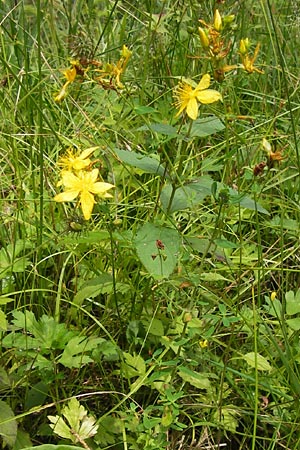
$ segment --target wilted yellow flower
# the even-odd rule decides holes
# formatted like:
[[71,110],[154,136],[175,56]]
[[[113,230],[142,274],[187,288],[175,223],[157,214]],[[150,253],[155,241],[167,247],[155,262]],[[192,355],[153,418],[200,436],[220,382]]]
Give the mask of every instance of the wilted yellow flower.
[[92,147],[83,151],[81,154],[77,155],[74,153],[73,149],[68,149],[65,156],[61,157],[58,162],[58,166],[60,166],[61,167],[63,171],[79,171],[86,168],[87,167],[91,164],[91,159],[90,161],[89,157],[95,150],[99,148],[100,147]]
[[198,102],[204,104],[210,104],[222,99],[221,95],[218,91],[209,89],[208,88],[210,84],[210,75],[205,73],[196,87],[194,88],[186,82],[181,82],[177,87],[175,91],[175,107],[179,110],[175,117],[179,116],[185,109],[187,114],[192,120],[196,120],[198,113]]
[[106,81],[101,79],[105,78],[104,77],[108,75],[111,79],[114,78],[116,82],[117,87],[122,88],[120,89],[125,88],[120,79],[125,70],[128,62],[132,54],[132,53],[128,48],[126,45],[123,45],[121,52],[121,56],[117,63],[107,63],[102,71],[102,69],[96,70],[102,74],[98,78],[100,82]]
[[243,67],[245,71],[251,74],[251,73],[255,72],[260,73],[264,73],[263,71],[255,67],[254,64],[257,58],[259,51],[260,47],[260,43],[258,43],[251,58],[249,54],[250,42],[248,38],[247,38],[240,40],[240,44],[239,51],[242,62]]
[[274,291],[272,292],[270,297],[271,301],[274,301],[277,296],[277,293]]
[[58,103],[62,101],[66,96],[67,94],[67,87],[69,83],[66,83],[61,89],[59,93],[54,97],[54,101]]
[[91,172],[84,171],[80,171],[75,175],[74,173],[66,171],[62,172],[62,185],[66,188],[64,192],[58,194],[53,198],[57,202],[69,202],[79,197],[79,201],[82,209],[83,215],[86,220],[90,219],[95,202],[94,195],[97,195],[102,198],[109,198],[113,196],[107,192],[115,186],[111,184],[97,181],[99,170],[94,168]]

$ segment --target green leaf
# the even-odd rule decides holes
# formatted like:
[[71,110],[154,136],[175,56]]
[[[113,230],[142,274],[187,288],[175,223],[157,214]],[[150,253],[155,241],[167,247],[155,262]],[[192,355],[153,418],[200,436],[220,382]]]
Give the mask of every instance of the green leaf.
[[248,364],[251,368],[257,368],[258,370],[267,371],[271,371],[272,369],[271,365],[270,364],[266,358],[259,354],[254,352],[249,352],[243,356],[243,358]]
[[17,433],[17,437],[13,447],[13,450],[20,450],[26,448],[26,449],[32,446],[32,441],[31,441],[29,433],[26,432],[22,430],[18,429]]
[[146,367],[145,363],[143,359],[140,355],[132,355],[129,353],[123,352],[124,362],[121,366],[123,375],[127,378],[129,379],[133,377],[142,376],[144,375],[146,371]]
[[199,118],[194,121],[193,122],[192,128],[190,134],[191,137],[205,137],[219,132],[224,130],[225,129],[225,125],[215,116],[208,116],[210,117],[203,118]]
[[11,386],[11,383],[8,375],[4,368],[0,366],[0,391],[6,389]]
[[261,213],[268,215],[270,215],[268,211],[264,208],[257,202],[246,195],[235,190],[236,189],[229,188],[230,197],[228,201],[232,204],[240,204],[240,206],[246,209],[248,209],[252,211],[256,211],[256,210]]
[[134,108],[134,112],[139,115],[150,114],[156,113],[158,112],[155,108],[148,106],[139,105],[135,107]]
[[[80,404],[76,398],[72,398],[68,403],[62,410],[62,417],[57,415],[55,416],[48,416],[49,421],[51,422],[50,427],[54,430],[52,431],[62,437],[70,440],[74,443],[76,443],[80,440],[78,438],[85,440],[93,436],[97,433],[98,425],[95,425],[96,421],[92,416],[88,416],[87,410]],[[68,423],[67,424],[63,418],[64,417]]]
[[33,335],[33,337],[16,332],[11,333],[4,338],[3,343],[6,347],[15,347],[31,349],[29,348],[41,348],[41,351],[57,349],[62,349],[65,345],[75,333],[72,331],[68,331],[65,324],[58,324],[53,318],[46,315],[43,315],[39,321],[37,321],[32,311],[25,311],[25,313],[18,311],[14,311],[13,314],[14,318],[13,323],[16,327],[21,329]]
[[180,245],[180,238],[178,232],[174,229],[158,226],[150,223],[146,223],[138,231],[134,240],[134,244],[139,258],[151,276],[157,279],[161,279],[166,278],[171,275],[176,266],[178,258],[178,254]]
[[84,448],[71,445],[61,445],[47,444],[44,444],[40,445],[31,447],[25,447],[24,450],[26,449],[27,450],[81,450]]
[[285,296],[286,302],[286,311],[287,315],[292,315],[300,313],[300,289],[299,288],[295,295],[293,291],[290,291],[286,292]]
[[83,301],[88,298],[93,298],[101,294],[111,294],[115,288],[117,292],[126,293],[130,288],[128,284],[118,282],[114,284],[112,275],[103,273],[99,276],[92,279],[84,283],[81,288],[77,293],[74,298],[74,303],[77,305],[82,305]]
[[208,176],[204,176],[199,178],[193,182],[185,185],[176,189],[175,194],[172,199],[171,209],[169,205],[173,190],[172,186],[168,183],[162,190],[160,199],[164,210],[167,211],[168,207],[170,213],[181,210],[194,207],[203,202],[206,197],[211,194],[211,187],[214,181]]
[[0,401],[0,436],[2,436],[3,441],[4,445],[12,447],[16,441],[17,433],[17,423],[14,417],[14,413],[8,404],[1,400]]
[[133,151],[127,151],[119,149],[114,149],[114,152],[120,160],[124,163],[137,168],[147,173],[163,176],[165,175],[165,168],[161,165],[159,160],[153,157],[147,156],[137,153]]
[[4,305],[15,300],[15,299],[8,297],[4,296],[6,295],[1,295],[3,296],[0,296],[0,305]]
[[238,421],[236,418],[237,413],[234,408],[234,406],[230,407],[230,405],[228,406],[222,407],[221,412],[218,410],[216,410],[213,416],[215,421],[221,425],[223,429],[224,429],[230,432],[235,433],[238,425]]
[[232,242],[225,239],[215,239],[214,242],[218,247],[223,248],[235,249],[241,247],[237,244]]
[[151,334],[155,336],[159,336],[159,337],[164,335],[164,329],[162,321],[156,318],[154,318],[150,320],[143,320],[142,322],[147,332],[147,333]]
[[180,367],[178,371],[178,375],[185,381],[189,383],[193,386],[198,388],[199,389],[203,389],[205,390],[210,389],[211,385],[209,378],[205,375],[198,372],[193,371],[188,368],[184,367]]
[[141,127],[139,127],[137,131],[150,131],[169,136],[174,136],[174,137],[178,136],[178,133],[176,128],[168,124],[160,123],[152,123],[154,124],[144,125]]
[[86,353],[90,352],[96,348],[98,344],[101,344],[103,338],[87,338],[84,336],[75,336],[69,341],[64,350],[64,351],[58,361],[60,363],[66,367],[70,368],[79,368],[93,361]]
[[231,281],[227,278],[226,278],[219,273],[213,272],[209,272],[207,273],[203,273],[200,275],[200,279],[209,282],[226,281]]
[[43,405],[45,400],[47,397],[49,388],[47,384],[45,384],[42,380],[34,385],[27,391],[25,401],[25,406],[26,410],[33,408],[33,407]]
[[6,315],[3,310],[0,309],[0,330],[3,331],[7,331],[7,324]]
[[286,322],[289,328],[290,328],[294,331],[299,331],[300,329],[300,318],[293,318],[291,319],[287,319]]

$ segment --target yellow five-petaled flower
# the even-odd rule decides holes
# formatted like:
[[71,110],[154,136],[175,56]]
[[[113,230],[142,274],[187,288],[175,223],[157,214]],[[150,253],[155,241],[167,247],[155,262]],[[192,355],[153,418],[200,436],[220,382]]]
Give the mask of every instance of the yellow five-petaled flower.
[[55,196],[54,199],[57,202],[67,202],[72,201],[78,197],[82,209],[83,215],[86,220],[90,219],[95,202],[94,195],[97,195],[102,198],[109,198],[113,196],[107,192],[115,186],[111,184],[104,182],[97,181],[99,170],[94,168],[92,171],[80,171],[75,175],[74,173],[67,171],[62,172],[62,185],[65,187],[65,191]]
[[91,163],[89,157],[95,150],[100,147],[92,147],[87,149],[86,149],[80,154],[76,154],[72,148],[69,148],[64,156],[60,158],[58,164],[62,169],[62,171],[78,171],[87,168]]
[[221,95],[218,91],[214,90],[208,88],[210,84],[210,74],[204,74],[197,86],[194,88],[186,82],[181,82],[177,87],[175,91],[175,99],[176,97],[175,105],[178,110],[176,117],[179,116],[185,109],[187,114],[192,120],[196,120],[198,113],[198,103],[206,104],[210,104],[222,99]]

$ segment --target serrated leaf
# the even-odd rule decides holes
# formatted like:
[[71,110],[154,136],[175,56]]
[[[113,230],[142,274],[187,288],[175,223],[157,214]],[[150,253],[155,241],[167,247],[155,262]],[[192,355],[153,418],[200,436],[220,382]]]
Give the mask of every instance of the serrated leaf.
[[14,417],[14,413],[8,404],[1,400],[0,401],[0,435],[2,438],[4,445],[12,447],[16,441],[17,433],[17,423]]
[[211,383],[208,377],[207,376],[189,369],[185,367],[181,367],[178,371],[178,375],[185,381],[189,383],[193,386],[199,388],[197,389],[202,389],[206,390],[211,388]]
[[251,368],[257,368],[258,370],[267,371],[271,371],[272,369],[271,365],[270,364],[266,358],[259,354],[254,352],[249,352],[243,356],[243,358],[248,364]]
[[123,163],[139,169],[147,173],[163,176],[165,175],[165,169],[160,163],[160,161],[153,157],[147,156],[137,153],[133,151],[127,151],[119,149],[114,149],[114,151],[117,156]]
[[[81,440],[85,440],[93,436],[97,433],[98,425],[95,425],[96,421],[92,416],[88,416],[87,410],[80,404],[76,398],[72,398],[68,403],[62,410],[62,417],[58,416],[48,416],[49,421],[51,422],[50,426],[53,430],[53,432],[57,434],[61,437],[68,439],[75,443],[79,442],[79,437]],[[66,420],[68,424],[64,421]]]
[[177,263],[180,244],[180,238],[178,232],[174,229],[159,226],[149,223],[145,223],[138,231],[134,240],[134,244],[139,258],[151,276],[157,279],[162,279],[170,276],[175,268]]

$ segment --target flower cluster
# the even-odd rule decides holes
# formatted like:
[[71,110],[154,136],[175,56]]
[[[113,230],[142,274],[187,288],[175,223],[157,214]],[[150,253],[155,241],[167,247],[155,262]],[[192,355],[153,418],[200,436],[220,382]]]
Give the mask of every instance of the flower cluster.
[[132,53],[125,44],[123,46],[121,52],[120,59],[115,63],[106,63],[102,70],[102,63],[94,59],[90,60],[86,58],[74,59],[70,61],[71,67],[62,71],[63,74],[66,80],[60,91],[54,98],[55,102],[59,103],[67,96],[68,86],[75,81],[76,78],[85,79],[96,83],[107,89],[122,89],[124,86],[121,81],[121,77],[125,70]]
[[206,55],[206,58],[210,60],[214,71],[214,78],[218,81],[223,81],[226,72],[229,72],[235,69],[242,69],[249,73],[257,72],[258,73],[262,73],[264,72],[254,66],[254,64],[258,55],[260,44],[257,44],[252,57],[249,52],[251,44],[248,38],[241,39],[238,54],[239,52],[242,64],[227,65],[226,58],[231,50],[232,43],[228,36],[233,28],[234,15],[221,16],[218,10],[215,10],[213,22],[210,24],[200,19],[199,21],[201,25],[198,29],[201,45]]
[[99,169],[95,168],[93,170],[93,165],[98,161],[91,161],[89,157],[99,147],[93,147],[85,150],[80,154],[75,153],[73,149],[68,149],[66,155],[59,160],[58,165],[61,169],[61,178],[57,185],[64,187],[64,191],[56,195],[53,199],[57,202],[69,202],[78,199],[77,201],[80,205],[85,220],[90,220],[95,202],[95,195],[101,198],[110,198],[113,196],[107,192],[115,186],[105,182],[99,181]]
[[218,81],[222,81],[224,78],[224,73],[230,71],[234,67],[226,65],[226,58],[231,48],[231,40],[227,38],[227,32],[230,28],[234,19],[234,15],[229,15],[222,18],[218,10],[216,8],[214,15],[213,22],[209,24],[200,19],[199,21],[202,26],[198,28],[201,44],[206,56],[210,61],[214,70],[214,78]]

